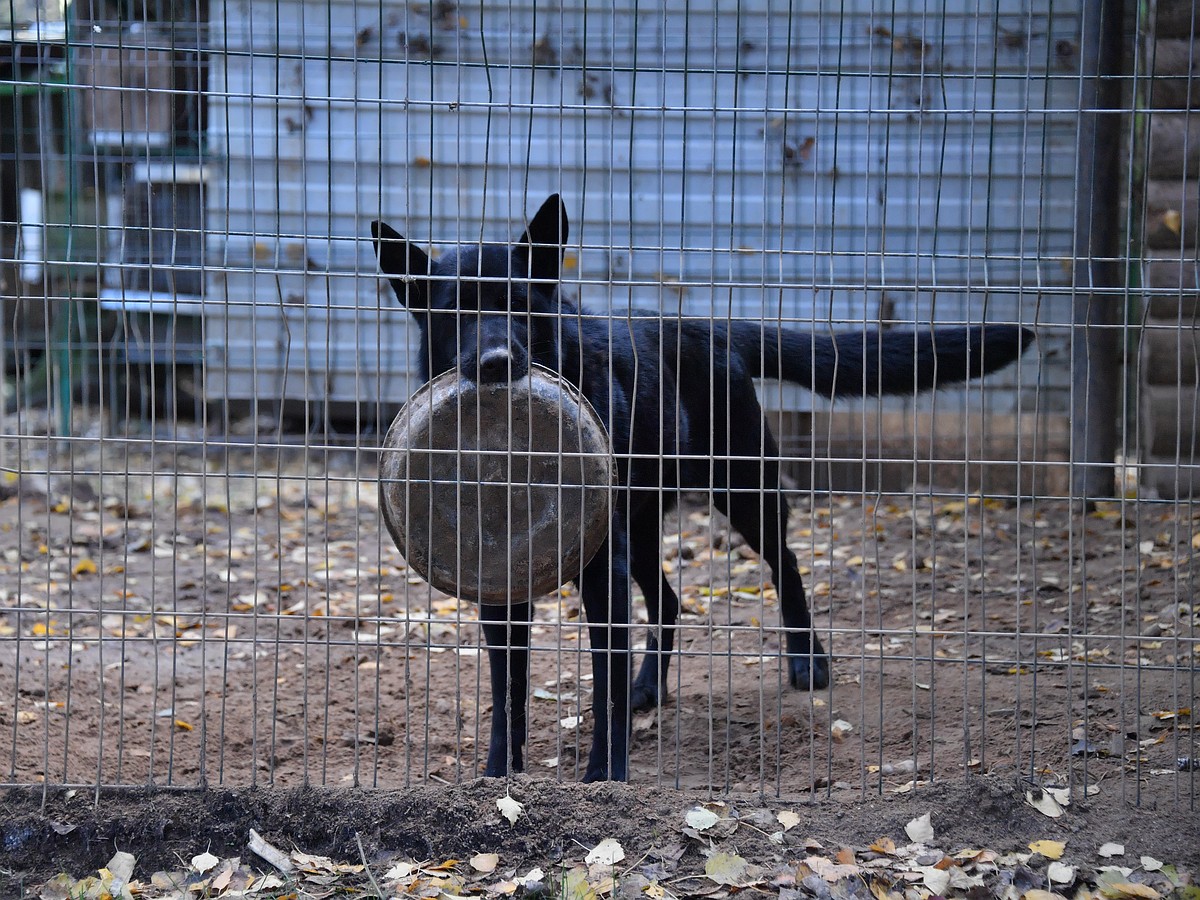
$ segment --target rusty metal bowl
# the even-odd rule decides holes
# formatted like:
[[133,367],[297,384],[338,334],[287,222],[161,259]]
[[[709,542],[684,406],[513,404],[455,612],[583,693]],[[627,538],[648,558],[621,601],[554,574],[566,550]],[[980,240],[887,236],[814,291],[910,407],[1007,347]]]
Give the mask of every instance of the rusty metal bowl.
[[409,566],[435,587],[451,595],[485,604],[503,605],[545,595],[578,576],[607,538],[615,470],[609,436],[595,411],[575,387],[550,370],[534,366],[527,376],[511,384],[473,384],[451,372],[438,376],[415,392],[396,416],[386,436],[380,462],[380,498],[384,523]]

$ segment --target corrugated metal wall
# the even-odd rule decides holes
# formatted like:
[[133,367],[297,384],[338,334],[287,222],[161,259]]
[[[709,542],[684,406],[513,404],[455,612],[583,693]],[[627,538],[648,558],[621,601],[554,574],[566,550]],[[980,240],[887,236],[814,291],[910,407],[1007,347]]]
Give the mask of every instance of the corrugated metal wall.
[[[1075,186],[1078,9],[1076,3],[894,4],[882,14],[869,1],[795,5],[767,0],[688,4],[686,11],[639,4],[587,10],[576,0],[555,8],[522,2],[475,5],[244,0],[214,5],[209,143],[225,170],[208,192],[208,301],[217,317],[209,331],[209,396],[399,403],[415,385],[409,322],[376,275],[366,224],[381,215],[410,238],[429,243],[512,238],[546,194],[563,191],[573,222],[567,275],[592,309],[636,305],[700,315],[785,318],[820,328],[853,327],[867,321],[1067,321]],[[1043,366],[1039,406],[1055,405],[1056,370]],[[1018,393],[991,390],[989,402],[1014,407]],[[798,393],[783,405],[810,403]]]

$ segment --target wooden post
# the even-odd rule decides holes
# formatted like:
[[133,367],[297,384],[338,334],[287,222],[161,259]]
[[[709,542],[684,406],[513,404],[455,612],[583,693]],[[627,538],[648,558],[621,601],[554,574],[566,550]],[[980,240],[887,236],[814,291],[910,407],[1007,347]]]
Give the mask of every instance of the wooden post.
[[1115,494],[1118,399],[1122,385],[1117,328],[1124,318],[1124,296],[1114,289],[1122,286],[1125,268],[1120,250],[1119,195],[1122,182],[1120,165],[1120,75],[1123,50],[1123,0],[1089,0],[1084,5],[1080,52],[1080,121],[1078,145],[1072,350],[1073,415],[1072,420],[1073,497],[1086,503]]

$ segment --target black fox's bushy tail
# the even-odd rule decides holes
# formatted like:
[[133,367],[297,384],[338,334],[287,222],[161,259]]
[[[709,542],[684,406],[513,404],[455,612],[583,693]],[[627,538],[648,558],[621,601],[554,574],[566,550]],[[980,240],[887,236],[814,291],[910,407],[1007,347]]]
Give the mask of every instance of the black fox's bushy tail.
[[1017,359],[1036,338],[1031,330],[1013,325],[992,325],[965,327],[940,327],[924,330],[900,330],[830,333],[807,333],[743,322],[732,325],[733,344],[756,376],[779,378],[804,386],[829,398],[913,393],[962,382],[1001,369]]

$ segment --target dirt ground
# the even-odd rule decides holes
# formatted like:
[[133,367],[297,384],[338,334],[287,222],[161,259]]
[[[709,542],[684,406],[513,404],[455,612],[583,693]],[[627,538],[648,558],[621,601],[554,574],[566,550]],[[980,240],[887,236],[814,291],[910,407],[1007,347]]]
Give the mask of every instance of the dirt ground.
[[[1093,883],[1104,865],[1133,866],[1149,855],[1177,870],[1184,884],[1200,869],[1200,827],[1194,814],[1166,815],[1160,810],[1124,807],[1105,798],[1079,798],[1060,819],[1048,819],[1026,803],[1023,785],[984,776],[938,782],[904,795],[861,796],[851,790],[793,803],[760,795],[734,794],[706,805],[721,818],[716,828],[700,833],[687,827],[687,813],[698,805],[696,793],[642,785],[583,785],[519,776],[509,781],[478,779],[461,784],[380,791],[321,789],[216,789],[205,792],[71,791],[9,790],[4,797],[5,815],[0,821],[0,885],[11,898],[61,872],[94,874],[117,850],[137,857],[137,877],[148,882],[150,872],[181,869],[197,853],[254,860],[260,872],[271,868],[246,849],[252,828],[277,847],[355,864],[364,859],[380,874],[395,860],[412,859],[433,868],[480,853],[497,853],[504,871],[523,873],[536,866],[555,874],[583,864],[587,853],[605,839],[618,841],[625,853],[624,873],[640,873],[667,888],[665,896],[730,896],[703,876],[715,853],[736,854],[761,872],[753,895],[901,898],[894,890],[867,889],[871,872],[865,867],[843,882],[799,891],[800,860],[816,869],[815,856],[839,856],[887,863],[876,850],[890,838],[898,847],[909,843],[908,824],[929,813],[933,836],[914,862],[928,867],[946,852],[985,848],[1002,857],[973,894],[960,889],[945,895],[978,898],[1017,896],[1046,882],[1045,859],[1028,853],[1032,841],[1060,841],[1081,886]],[[496,800],[510,795],[523,809],[512,825],[499,814]],[[1142,882],[1164,895],[1171,889],[1148,870],[1121,879]],[[311,887],[299,896],[329,896],[330,888]],[[1100,852],[1106,843],[1121,845],[1116,858]],[[616,896],[664,896],[637,891],[617,891]],[[488,897],[512,893],[491,887]],[[563,891],[560,896],[597,896]],[[1024,851],[1016,860],[1001,855]]]
[[[371,451],[205,446],[184,436],[172,441],[53,444],[43,438],[7,448],[0,504],[0,779],[9,785],[273,788],[365,786],[392,789],[471,784],[482,770],[490,698],[474,608],[432,590],[405,566],[380,525]],[[900,796],[929,781],[960,783],[969,772],[1012,783],[1092,787],[1091,804],[1120,810],[1131,804],[1191,817],[1200,800],[1194,718],[1199,652],[1193,552],[1200,544],[1200,507],[1150,502],[1110,505],[1083,516],[1058,500],[991,500],[918,490],[897,496],[794,496],[790,542],[800,559],[816,621],[835,658],[832,688],[810,695],[787,688],[778,653],[778,605],[763,567],[698,496],[664,526],[663,564],[685,604],[669,696],[659,711],[636,717],[631,769],[633,785],[823,800]],[[590,665],[575,591],[537,603],[527,785],[577,780],[590,738]]]

